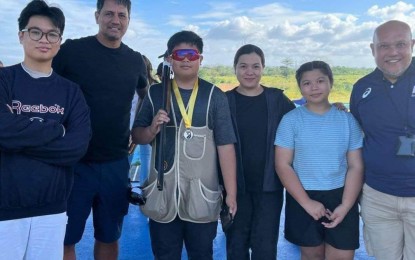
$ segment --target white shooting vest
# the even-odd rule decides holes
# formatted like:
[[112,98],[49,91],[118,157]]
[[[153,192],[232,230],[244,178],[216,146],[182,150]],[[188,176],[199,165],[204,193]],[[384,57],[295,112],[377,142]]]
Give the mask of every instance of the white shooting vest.
[[[205,223],[219,220],[218,219],[222,201],[222,193],[219,185],[217,165],[217,151],[212,130],[208,128],[208,112],[214,87],[212,84],[211,88],[204,86],[200,88],[198,95],[205,95],[208,101],[205,105],[205,126],[197,127],[192,126],[191,130],[194,134],[192,139],[186,140],[183,136],[185,129],[182,119],[178,127],[174,116],[175,132],[175,151],[173,164],[169,171],[164,173],[164,183],[163,190],[159,191],[157,187],[157,171],[155,167],[156,155],[156,148],[157,142],[153,143],[151,167],[148,179],[144,183],[143,193],[147,199],[146,205],[141,206],[142,212],[151,219],[158,222],[165,223],[173,221],[177,215],[183,220],[198,223]],[[176,113],[171,105],[172,113]],[[196,98],[196,106],[199,105]],[[172,136],[166,136],[166,138],[172,138]]]

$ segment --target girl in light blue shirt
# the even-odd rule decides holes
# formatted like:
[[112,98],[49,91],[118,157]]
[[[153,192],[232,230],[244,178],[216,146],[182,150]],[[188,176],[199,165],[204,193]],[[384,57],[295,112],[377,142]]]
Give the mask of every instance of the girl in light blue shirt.
[[350,113],[339,110],[331,105],[328,98],[333,85],[333,77],[331,69],[327,63],[320,61],[314,61],[303,64],[297,71],[296,76],[298,85],[303,96],[307,101],[305,105],[297,108],[285,115],[278,128],[275,141],[276,149],[275,157],[276,163],[276,170],[287,192],[286,201],[286,212],[285,235],[287,240],[301,247],[302,259],[353,259],[355,250],[359,247],[359,221],[358,210],[356,201],[362,187],[363,175],[363,165],[361,156],[362,138],[362,133],[357,122]]

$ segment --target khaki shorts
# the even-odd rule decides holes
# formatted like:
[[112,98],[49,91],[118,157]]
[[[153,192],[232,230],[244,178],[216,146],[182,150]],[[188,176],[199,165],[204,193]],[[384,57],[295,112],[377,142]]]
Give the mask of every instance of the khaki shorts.
[[400,197],[394,196],[380,192],[372,188],[365,184],[363,188],[363,192],[361,200],[361,214],[364,224],[364,238],[366,250],[369,255],[375,256],[377,260],[401,260],[415,260],[415,197]]

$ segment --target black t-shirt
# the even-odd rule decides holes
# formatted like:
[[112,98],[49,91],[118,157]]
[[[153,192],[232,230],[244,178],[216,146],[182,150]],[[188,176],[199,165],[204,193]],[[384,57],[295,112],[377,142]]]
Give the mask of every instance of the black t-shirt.
[[245,183],[247,191],[263,191],[263,181],[266,158],[266,149],[267,129],[268,125],[267,118],[268,118],[267,105],[265,90],[259,96],[246,96],[236,92],[236,117],[240,141],[241,152]]
[[67,40],[63,45],[53,61],[53,68],[59,74],[79,84],[82,90],[91,112],[92,136],[87,153],[83,159],[87,161],[108,161],[122,158],[128,154],[129,128],[131,105],[135,90],[147,87],[146,68],[141,54],[131,49],[127,45],[123,44],[117,49],[108,48],[99,43],[95,35],[75,40]]

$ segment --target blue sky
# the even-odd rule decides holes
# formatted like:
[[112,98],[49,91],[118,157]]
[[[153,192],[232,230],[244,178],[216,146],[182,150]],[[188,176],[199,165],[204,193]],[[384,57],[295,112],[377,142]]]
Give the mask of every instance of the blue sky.
[[[193,30],[203,38],[205,45],[203,66],[222,65],[231,66],[235,52],[242,45],[248,43],[254,44],[262,48],[266,56],[266,66],[280,66],[284,58],[291,58],[296,66],[313,59],[323,60],[334,66],[375,67],[369,47],[374,28],[383,22],[392,19],[398,19],[409,23],[415,30],[415,5],[412,0],[399,1],[381,0],[339,0],[335,1],[321,0],[290,0],[281,1],[261,0],[251,1],[241,0],[237,1],[163,0],[133,0],[130,26],[124,38],[126,44],[150,58],[155,68],[161,60],[156,57],[165,51],[168,38],[179,30]],[[17,36],[17,17],[29,0],[0,0],[0,60],[8,66],[20,62],[24,56]],[[49,0],[48,2],[62,8],[66,17],[66,27],[63,39],[76,38],[96,34],[98,29],[94,19],[96,0]]]

